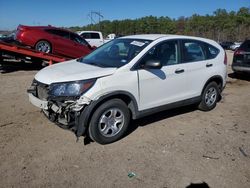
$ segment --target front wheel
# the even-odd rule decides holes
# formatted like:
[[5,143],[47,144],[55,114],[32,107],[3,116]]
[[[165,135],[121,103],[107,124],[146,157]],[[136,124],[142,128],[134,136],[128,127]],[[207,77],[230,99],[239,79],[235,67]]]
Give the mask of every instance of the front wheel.
[[90,138],[97,142],[101,144],[108,144],[116,141],[122,138],[122,137],[125,133],[126,132],[129,125],[130,119],[130,112],[127,106],[122,100],[118,99],[113,99],[104,103],[97,108],[92,117],[90,121],[89,129],[88,130]]
[[218,86],[216,82],[210,82],[205,88],[202,94],[202,98],[200,103],[198,107],[200,110],[205,111],[209,111],[215,108],[217,102],[219,98],[220,93],[219,90]]

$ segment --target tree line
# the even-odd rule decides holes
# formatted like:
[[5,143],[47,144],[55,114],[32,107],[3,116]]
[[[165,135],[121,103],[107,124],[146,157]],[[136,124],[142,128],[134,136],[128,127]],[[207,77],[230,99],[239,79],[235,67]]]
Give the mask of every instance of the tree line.
[[105,20],[97,24],[90,24],[85,26],[79,27],[80,26],[72,27],[68,28],[73,31],[88,30],[95,30],[103,32],[105,36],[106,35],[111,33],[115,33],[117,35],[146,34],[152,33],[167,34],[175,34],[195,36],[209,38],[220,42],[223,41],[243,41],[247,38],[250,38],[250,8],[242,7],[237,12],[233,11],[228,12],[224,9],[217,9],[212,15],[208,15],[203,16],[195,14],[190,17],[180,17],[177,19],[172,19],[167,16],[156,17],[152,15],[136,19],[114,20],[113,21]]

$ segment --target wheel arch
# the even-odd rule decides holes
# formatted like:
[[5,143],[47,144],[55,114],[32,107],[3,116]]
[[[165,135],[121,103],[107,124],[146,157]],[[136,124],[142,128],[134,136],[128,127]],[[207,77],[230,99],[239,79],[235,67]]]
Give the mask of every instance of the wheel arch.
[[[214,75],[216,76],[213,76],[207,80],[204,86],[203,87],[202,92],[201,90],[201,95],[202,95],[207,85],[212,82],[216,82],[218,86],[220,93],[222,92],[223,88],[223,80],[222,76],[218,75]],[[221,97],[221,95],[219,99],[220,101]]]
[[126,103],[128,107],[131,114],[132,119],[136,119],[138,112],[138,105],[134,96],[130,93],[126,91],[116,91],[102,96],[97,99],[96,101],[92,101],[89,105],[85,107],[81,113],[79,120],[79,124],[77,130],[77,136],[81,136],[81,135],[86,133],[87,127],[88,127],[92,116],[94,111],[102,104],[109,100],[114,99],[119,99]]
[[223,81],[223,80],[222,76],[218,75],[214,76],[208,79],[204,86],[202,92],[204,89],[209,83],[214,81],[215,82],[216,82],[221,92],[222,89]]
[[100,105],[109,100],[114,99],[119,99],[126,103],[131,113],[133,120],[135,116],[135,115],[138,110],[138,105],[134,96],[130,93],[126,91],[117,91],[101,96],[97,101],[93,102],[96,103],[92,105],[94,105],[93,111],[94,110],[100,106]]

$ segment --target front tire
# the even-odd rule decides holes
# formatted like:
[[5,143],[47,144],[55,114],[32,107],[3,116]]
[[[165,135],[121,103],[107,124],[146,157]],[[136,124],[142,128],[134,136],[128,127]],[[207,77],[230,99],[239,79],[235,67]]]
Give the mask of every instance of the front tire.
[[46,53],[51,53],[52,51],[52,46],[51,45],[48,41],[44,40],[40,40],[42,41],[38,41],[35,46],[35,49],[38,51]]
[[122,100],[118,99],[112,99],[100,105],[96,110],[91,118],[88,130],[90,138],[95,141],[101,144],[108,144],[116,141],[122,138],[126,132],[128,128],[130,120],[130,112],[127,106]]
[[219,88],[216,82],[210,82],[205,88],[202,94],[202,98],[200,104],[198,106],[199,109],[203,111],[209,111],[213,109],[215,107],[220,95]]

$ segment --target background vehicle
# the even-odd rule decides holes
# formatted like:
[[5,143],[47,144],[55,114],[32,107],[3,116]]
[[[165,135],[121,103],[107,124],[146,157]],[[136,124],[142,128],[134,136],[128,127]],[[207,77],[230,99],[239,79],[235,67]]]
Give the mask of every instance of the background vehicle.
[[4,35],[0,34],[0,41],[6,42],[9,43],[14,42],[14,39],[15,33],[9,33],[11,34],[6,34]]
[[245,40],[240,46],[234,53],[233,61],[232,66],[232,68],[235,73],[246,72],[250,73],[250,40]]
[[32,85],[29,91],[29,98],[32,104],[43,109],[46,116],[53,121],[71,129],[75,130],[77,137],[85,134],[89,135],[94,141],[103,144],[111,143],[121,138],[125,133],[129,125],[130,119],[136,119],[163,110],[191,104],[197,104],[199,109],[205,111],[212,110],[215,106],[226,83],[227,72],[226,69],[227,60],[226,55],[221,46],[212,40],[194,37],[170,35],[135,35],[115,39],[98,48],[90,54],[82,58],[64,63],[50,66],[38,72]]
[[64,56],[73,58],[77,58],[89,54],[92,50],[92,49],[88,43],[83,38],[76,34],[67,30],[54,27],[50,26],[27,26],[19,25],[16,32],[15,39],[15,40],[24,45],[29,46],[39,51],[47,53],[51,53]]
[[242,43],[243,42],[234,42],[234,44],[230,46],[230,49],[234,51],[238,49]]
[[220,45],[221,45],[223,49],[228,50],[231,48],[229,47],[235,44],[233,42],[225,41],[223,42],[221,42]]
[[104,38],[102,33],[98,31],[78,31],[77,33],[87,41],[90,45],[94,47],[98,47],[109,41],[113,39],[113,38],[110,37],[116,37],[113,35],[115,34],[108,35],[110,36],[109,38],[105,39]]

